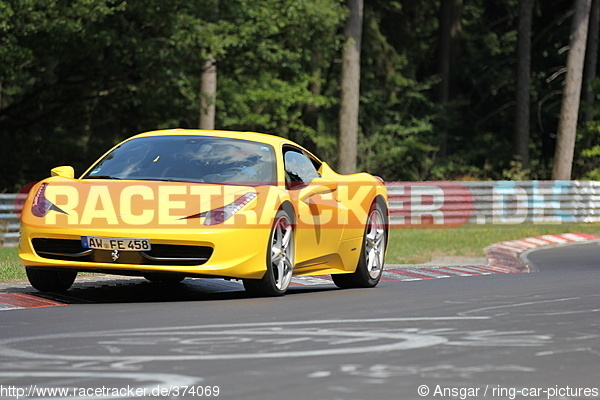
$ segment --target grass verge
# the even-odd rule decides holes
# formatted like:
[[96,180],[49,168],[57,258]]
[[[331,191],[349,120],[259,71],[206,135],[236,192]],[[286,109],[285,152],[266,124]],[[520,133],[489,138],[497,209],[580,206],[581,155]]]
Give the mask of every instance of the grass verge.
[[15,280],[26,279],[25,271],[19,260],[17,251],[17,247],[0,247],[0,282]]
[[[467,257],[484,257],[483,249],[488,245],[498,242],[548,234],[555,234],[572,232],[598,234],[600,233],[600,224],[568,224],[554,225],[532,224],[516,225],[465,225],[461,227],[449,229],[391,229],[390,234],[390,239],[386,262],[390,264],[415,264],[427,262],[434,258],[446,256]],[[0,282],[26,279],[25,271],[18,258],[16,248],[0,248]]]
[[486,225],[465,225],[457,228],[443,229],[421,229],[417,228],[409,229],[393,229],[390,233],[390,242],[385,263],[394,264],[415,264],[427,262],[434,258],[445,256],[468,257],[485,257],[483,248],[498,242],[548,234],[572,233],[585,233],[596,234],[600,233],[600,224],[563,224],[557,225],[535,224],[505,225]]

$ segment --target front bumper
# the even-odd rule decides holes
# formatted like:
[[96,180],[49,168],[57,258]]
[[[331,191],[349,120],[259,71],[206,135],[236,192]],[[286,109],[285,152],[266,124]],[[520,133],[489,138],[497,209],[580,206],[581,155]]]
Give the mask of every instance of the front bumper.
[[[270,230],[262,228],[208,227],[197,230],[157,229],[153,230],[139,229],[128,229],[112,230],[102,229],[78,230],[28,226],[22,223],[19,247],[19,256],[24,266],[70,269],[81,271],[92,271],[128,275],[143,275],[148,272],[160,272],[179,273],[188,276],[203,276],[246,279],[260,279],[266,271],[266,255]],[[91,236],[129,238],[149,238],[154,252],[121,252],[118,258],[113,260],[110,250],[88,251],[76,248],[82,235]],[[180,249],[184,252],[179,255],[177,245]],[[73,256],[68,256],[69,251]]]

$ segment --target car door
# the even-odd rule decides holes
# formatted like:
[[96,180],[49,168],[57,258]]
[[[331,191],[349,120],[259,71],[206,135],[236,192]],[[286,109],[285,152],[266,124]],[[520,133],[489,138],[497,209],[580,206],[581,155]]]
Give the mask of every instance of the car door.
[[296,263],[298,268],[317,264],[328,263],[333,258],[337,259],[336,255],[343,230],[344,223],[347,218],[345,210],[341,209],[334,192],[315,194],[303,201],[298,200],[299,193],[305,188],[316,178],[321,176],[317,171],[320,162],[309,155],[301,149],[293,146],[284,146],[284,166],[286,178],[286,186],[294,202],[297,211],[296,232]]

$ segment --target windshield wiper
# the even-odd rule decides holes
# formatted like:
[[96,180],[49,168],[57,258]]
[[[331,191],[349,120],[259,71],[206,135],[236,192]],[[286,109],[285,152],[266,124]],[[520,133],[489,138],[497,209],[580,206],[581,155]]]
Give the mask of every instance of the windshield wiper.
[[159,178],[161,179],[156,179],[157,181],[170,182],[176,182],[195,183],[201,183],[205,182],[201,179],[197,179],[179,178]]
[[106,179],[121,180],[121,178],[111,176],[107,175],[95,175],[91,176],[88,176],[82,179]]

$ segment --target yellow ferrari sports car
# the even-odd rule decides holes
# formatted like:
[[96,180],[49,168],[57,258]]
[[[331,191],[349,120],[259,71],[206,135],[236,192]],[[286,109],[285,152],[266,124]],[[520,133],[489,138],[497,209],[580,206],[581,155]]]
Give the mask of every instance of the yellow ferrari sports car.
[[287,291],[293,276],[331,274],[334,283],[341,288],[375,287],[381,278],[388,237],[388,205],[387,192],[382,180],[366,173],[340,175],[305,149],[284,138],[259,133],[175,129],[143,133],[132,137],[113,147],[77,179],[71,166],[54,167],[50,177],[36,184],[30,192],[22,210],[19,255],[32,286],[41,291],[65,291],[72,285],[79,271],[136,276],[159,282],[177,282],[187,277],[240,279],[249,294],[261,296],[280,296]]

